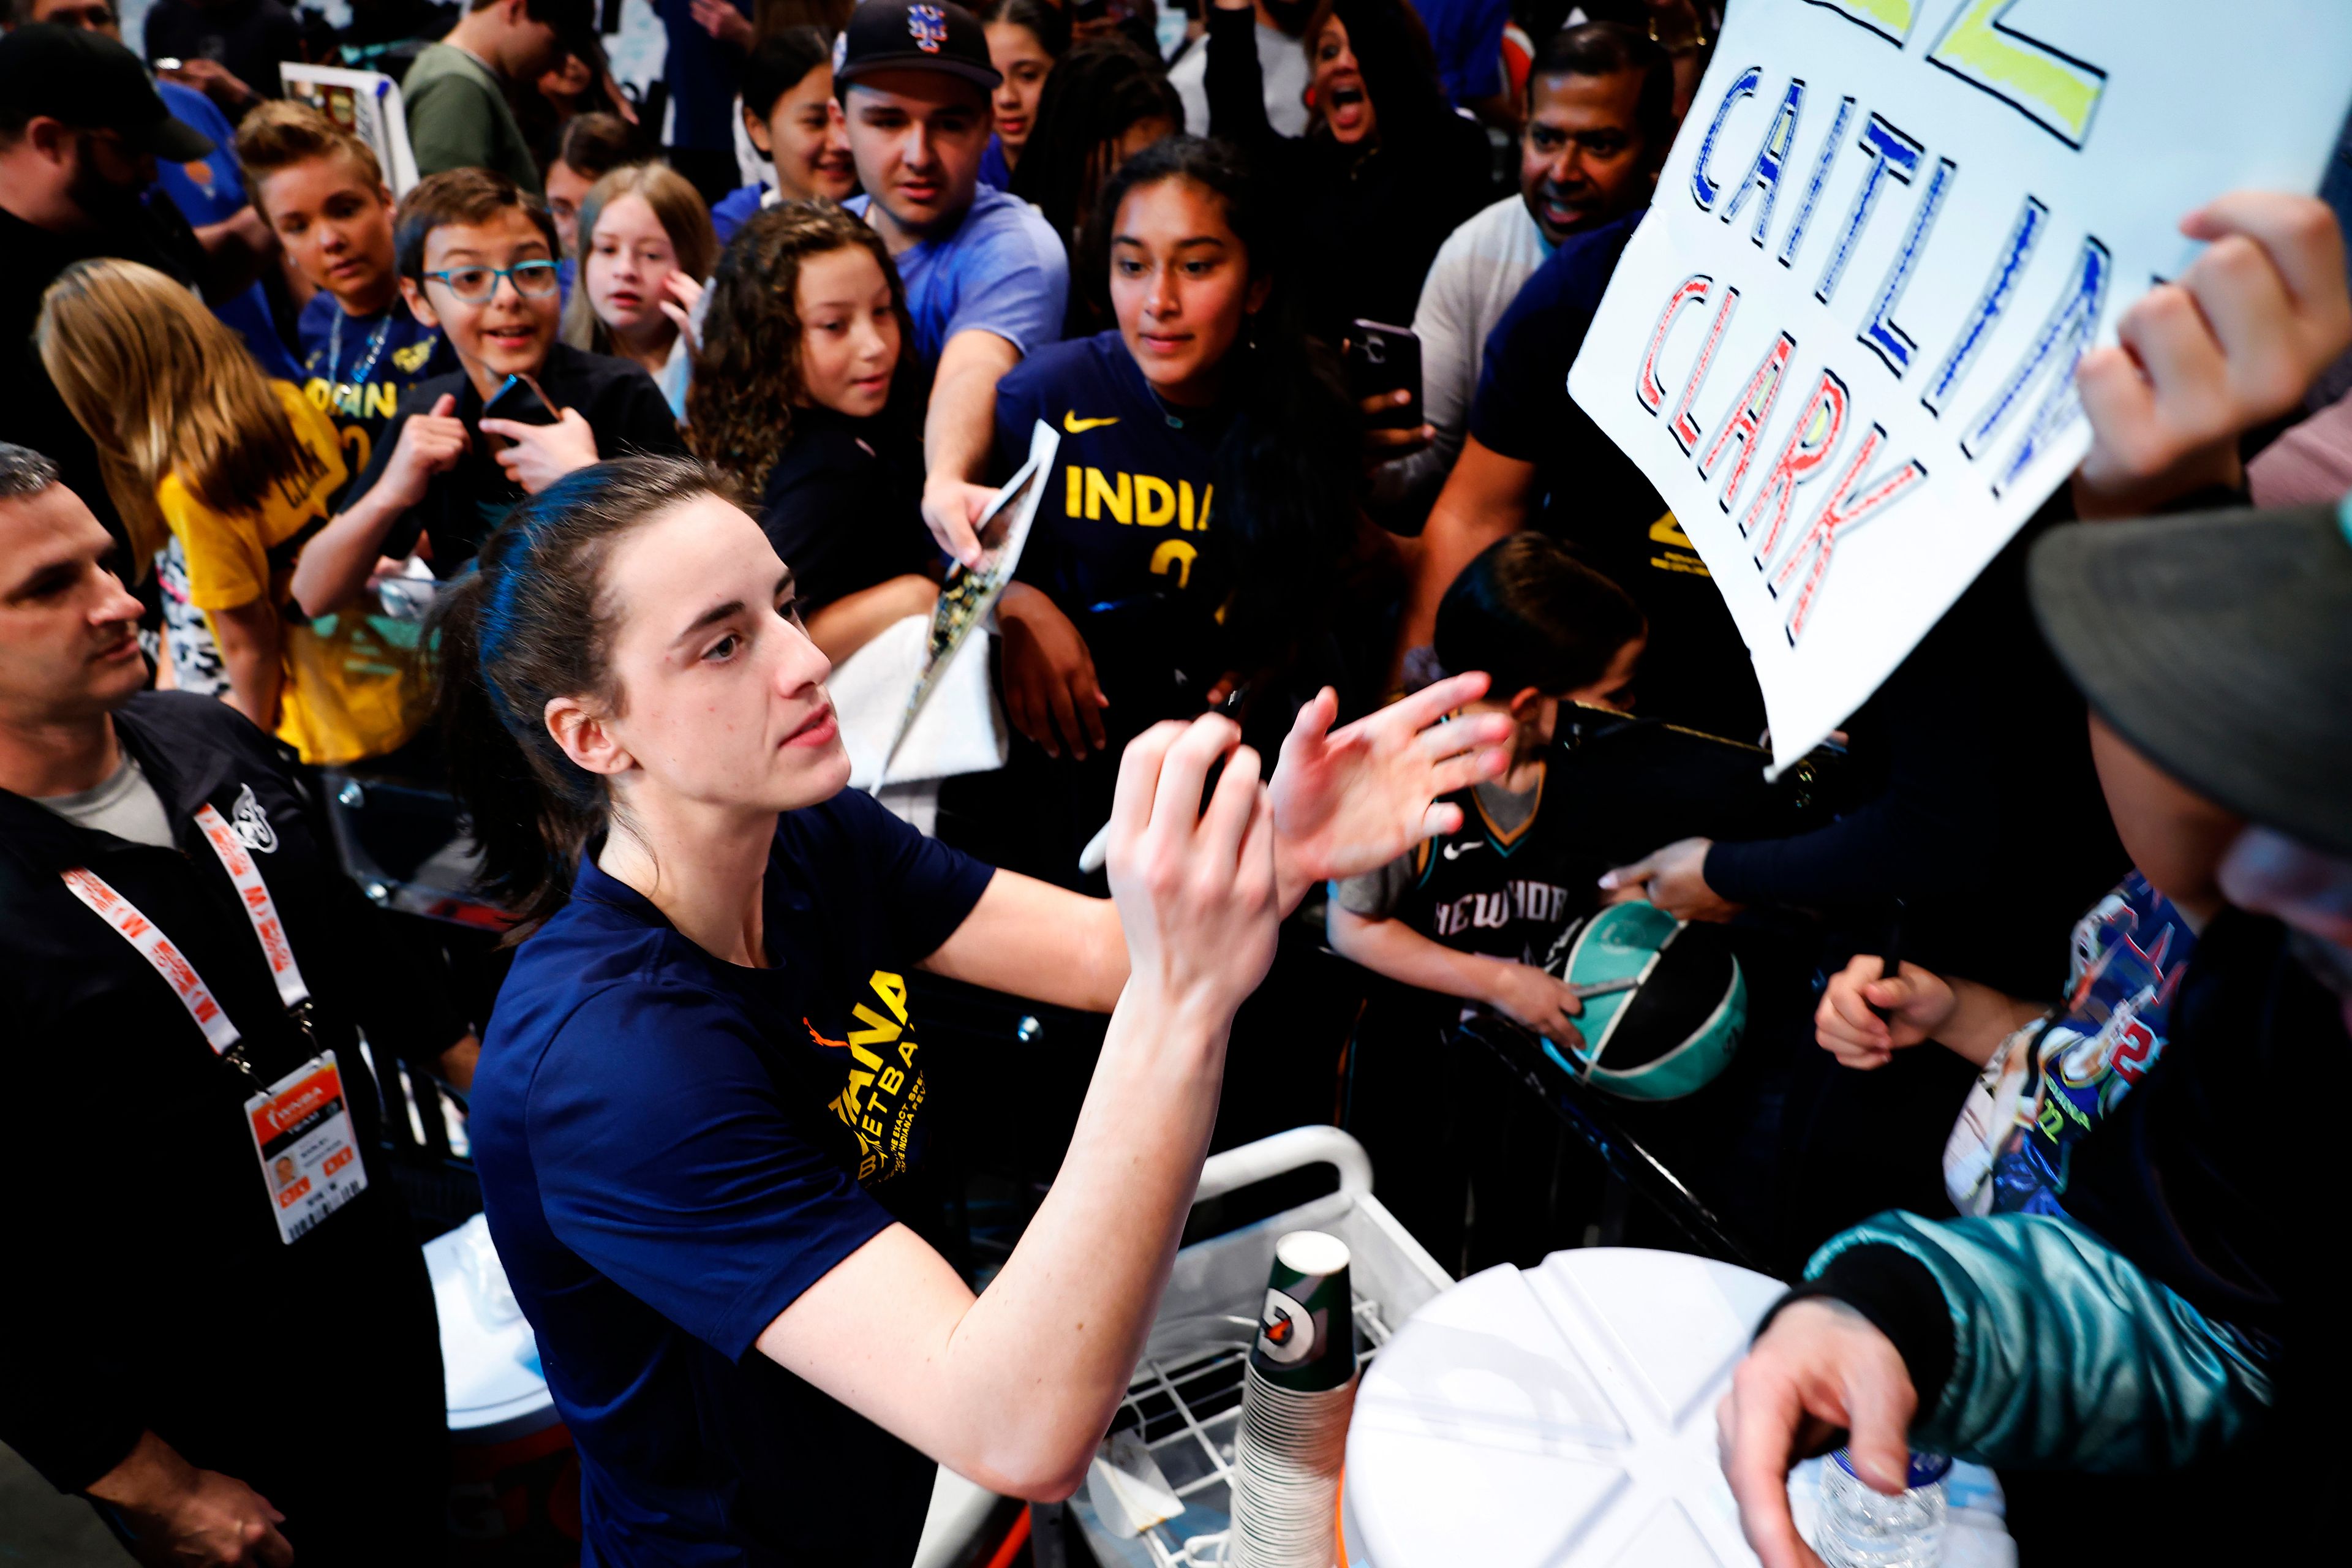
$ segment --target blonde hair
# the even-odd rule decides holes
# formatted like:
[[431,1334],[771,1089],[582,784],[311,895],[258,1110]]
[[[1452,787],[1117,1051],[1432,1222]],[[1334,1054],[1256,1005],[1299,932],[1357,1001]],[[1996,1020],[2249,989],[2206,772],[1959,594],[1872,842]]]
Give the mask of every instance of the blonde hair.
[[292,99],[269,99],[254,107],[237,126],[234,147],[249,191],[258,196],[263,183],[270,176],[305,161],[339,156],[346,160],[373,190],[384,184],[380,162],[372,148],[310,104]]
[[47,288],[34,335],[39,357],[68,409],[96,446],[108,490],[126,526],[137,571],[142,576],[169,532],[156,500],[159,484],[174,472],[197,500],[213,510],[234,514],[256,510],[271,487],[305,468],[307,455],[270,385],[238,338],[187,289],[152,268],[104,258],[75,263]]
[[610,331],[594,313],[585,281],[595,228],[607,205],[632,194],[644,199],[667,234],[675,253],[678,268],[698,282],[710,278],[720,250],[706,204],[690,181],[663,163],[646,163],[623,165],[600,177],[583,199],[578,216],[580,274],[564,312],[560,336],[562,342],[574,348],[609,353],[613,351]]

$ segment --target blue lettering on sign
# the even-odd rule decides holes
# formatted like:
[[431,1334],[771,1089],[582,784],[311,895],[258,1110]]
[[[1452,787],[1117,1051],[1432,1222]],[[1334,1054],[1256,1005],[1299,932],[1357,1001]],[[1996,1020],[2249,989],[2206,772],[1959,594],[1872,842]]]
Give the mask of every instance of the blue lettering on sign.
[[2022,275],[2049,216],[2046,205],[2029,194],[2002,247],[1981,294],[1921,399],[1930,413],[1939,416],[1946,401],[1968,374],[1987,340],[2004,313],[2018,280]]
[[1793,78],[1746,177],[1720,215],[1727,225],[1733,221],[1751,196],[1761,193],[1752,231],[1753,243],[1762,248],[1786,160],[1792,148],[1806,89],[1804,79]]
[[2022,403],[2028,388],[2046,379],[2050,384],[2014,449],[1991,483],[1998,497],[2081,411],[2073,374],[2096,328],[2112,272],[2112,258],[2106,247],[2095,237],[2086,237],[2070,281],[2053,308],[2031,350],[1990,401],[1962,444],[1962,451],[1973,461],[1988,447]]
[[1834,293],[1852,254],[1878,199],[1884,175],[1891,173],[1900,183],[1909,184],[1924,152],[1922,144],[1873,112],[1860,138],[1860,145],[1870,159],[1843,229],[1814,293],[1826,305]]
[[1802,200],[1788,231],[1778,258],[1783,267],[1790,266],[1813,215],[1832,165],[1855,108],[1855,100],[1849,95],[1841,100],[1835,118],[1823,142]]
[[1752,65],[1743,69],[1732,82],[1710,123],[1694,163],[1691,184],[1693,196],[1701,211],[1712,211],[1719,188],[1708,177],[1707,169],[1717,137],[1734,105],[1740,100],[1755,93],[1761,80],[1760,67]]
[[1860,341],[1874,350],[1898,381],[1906,372],[1917,343],[1892,319],[1920,252],[1924,247],[1938,210],[1957,171],[1954,162],[1940,158],[1859,335]]

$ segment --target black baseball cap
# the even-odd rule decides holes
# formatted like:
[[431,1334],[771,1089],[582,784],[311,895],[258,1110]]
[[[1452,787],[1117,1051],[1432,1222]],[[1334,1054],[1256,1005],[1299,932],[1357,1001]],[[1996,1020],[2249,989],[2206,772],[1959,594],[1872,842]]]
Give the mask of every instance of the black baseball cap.
[[37,117],[50,117],[78,129],[111,131],[136,149],[178,163],[205,158],[216,150],[214,142],[171,115],[142,62],[124,44],[90,30],[51,24],[20,26],[0,37],[0,101],[8,107],[10,120],[19,124]]
[[2352,496],[2342,505],[2200,513],[2134,522],[2077,524],[2056,529],[2036,544],[2031,559],[2031,595],[2044,637],[2093,709],[2130,744],[2184,784],[2247,819],[2326,852],[2352,857]]
[[959,77],[990,91],[1003,79],[991,62],[982,25],[971,12],[950,0],[864,0],[835,43],[834,66],[836,92],[873,72],[896,69],[932,70]]

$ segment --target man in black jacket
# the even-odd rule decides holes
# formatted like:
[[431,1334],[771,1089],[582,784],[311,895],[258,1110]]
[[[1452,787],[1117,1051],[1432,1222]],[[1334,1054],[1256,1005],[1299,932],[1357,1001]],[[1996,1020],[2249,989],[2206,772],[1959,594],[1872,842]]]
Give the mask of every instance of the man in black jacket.
[[359,1044],[465,1074],[472,1039],[427,984],[382,972],[373,911],[336,866],[314,805],[286,751],[222,703],[151,691],[133,633],[140,605],[106,570],[108,534],[44,458],[0,444],[0,1005],[15,1118],[0,1150],[0,1250],[11,1262],[0,1301],[0,1436],[62,1490],[86,1495],[146,1562],[195,1563],[430,1563],[442,1557],[443,1384],[430,1284],[377,1146],[378,1091]]

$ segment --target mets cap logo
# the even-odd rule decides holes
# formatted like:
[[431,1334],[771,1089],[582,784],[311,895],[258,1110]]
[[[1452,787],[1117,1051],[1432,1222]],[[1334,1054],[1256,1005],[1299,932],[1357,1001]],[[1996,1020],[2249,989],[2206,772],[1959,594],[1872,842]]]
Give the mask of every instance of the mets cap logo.
[[927,53],[935,54],[940,51],[947,37],[947,22],[943,8],[938,5],[919,4],[909,7],[908,15],[909,32],[919,48]]

